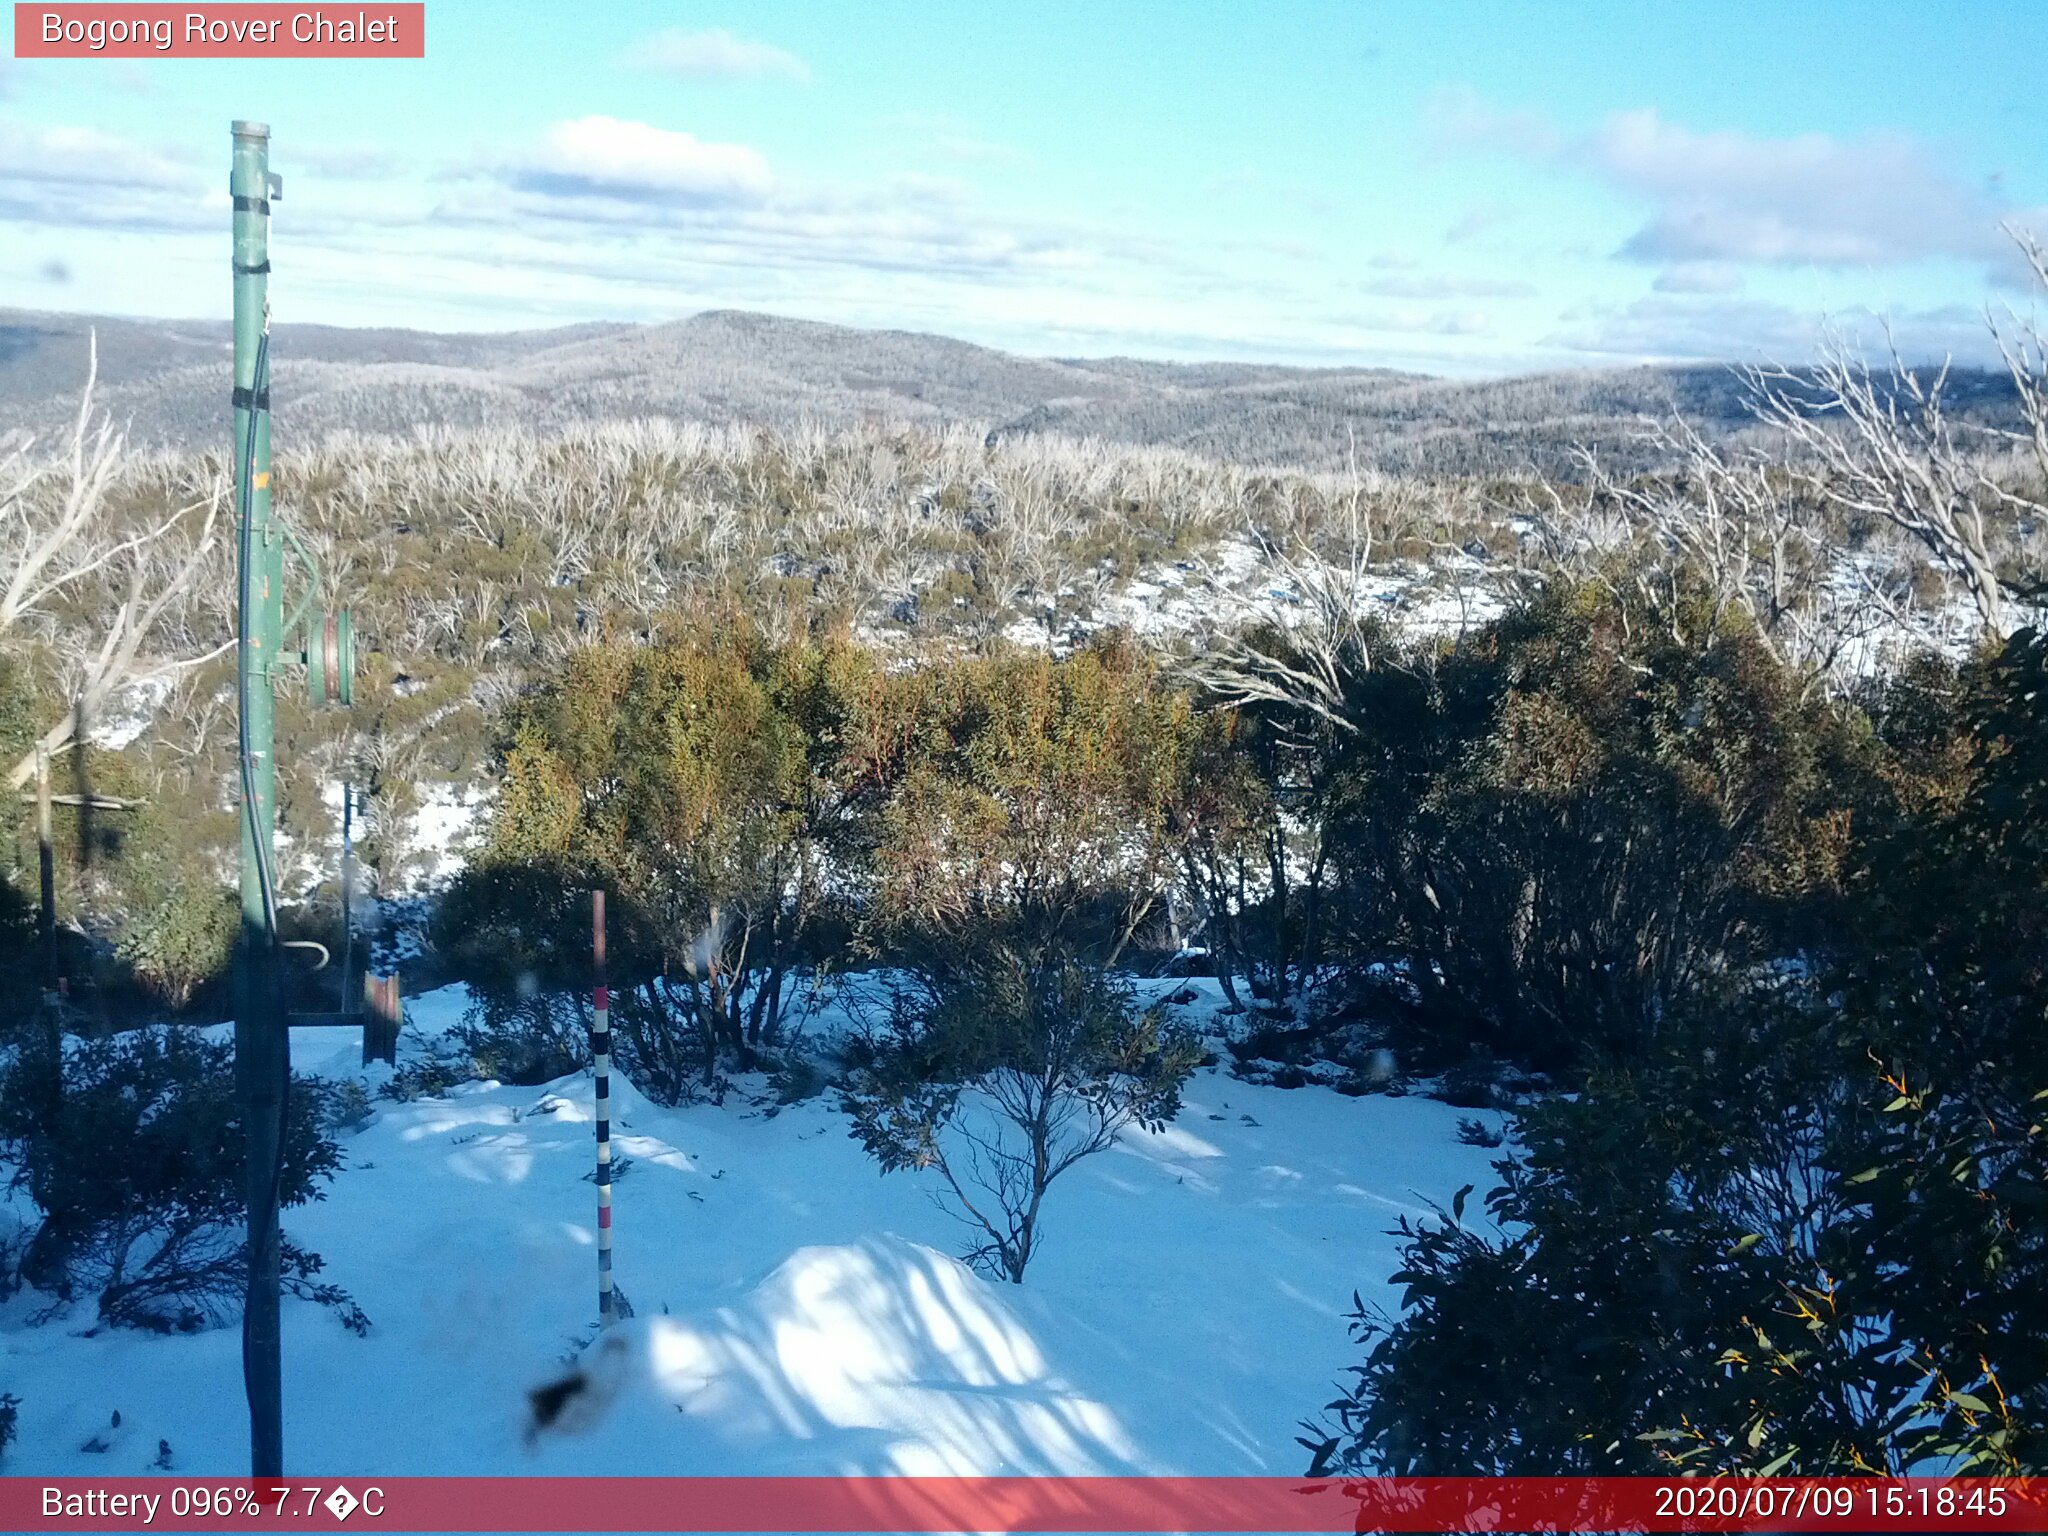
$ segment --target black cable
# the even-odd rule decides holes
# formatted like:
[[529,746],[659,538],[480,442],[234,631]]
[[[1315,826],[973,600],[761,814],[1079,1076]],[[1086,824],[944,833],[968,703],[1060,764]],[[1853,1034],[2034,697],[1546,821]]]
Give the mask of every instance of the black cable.
[[[238,712],[238,743],[244,803],[249,816],[256,814],[255,773],[248,732],[249,647],[251,574],[251,528],[253,505],[253,468],[259,419],[267,415],[269,327],[267,318],[259,340],[254,367],[254,400],[249,409],[249,428],[245,442],[238,487],[238,551],[241,578],[238,607],[238,696],[243,706]],[[264,909],[267,939],[274,949],[278,935],[275,892],[266,841],[252,831],[251,841],[255,851],[259,889]]]

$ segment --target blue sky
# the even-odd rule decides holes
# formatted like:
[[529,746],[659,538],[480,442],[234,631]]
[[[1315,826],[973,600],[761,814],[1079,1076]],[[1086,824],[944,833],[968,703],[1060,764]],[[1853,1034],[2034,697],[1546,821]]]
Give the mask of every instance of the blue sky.
[[273,224],[279,319],[492,331],[600,319],[665,320],[720,306],[951,334],[1033,353],[1383,364],[1471,375],[1657,358],[1803,357],[1824,320],[1871,332],[1881,318],[1910,353],[1985,357],[1984,307],[2033,303],[2005,223],[2048,236],[2048,5],[2036,0],[1801,4],[1161,3],[557,4],[429,0],[427,58],[417,61],[0,60],[0,305],[184,317],[225,313],[227,122],[267,119],[287,191]]

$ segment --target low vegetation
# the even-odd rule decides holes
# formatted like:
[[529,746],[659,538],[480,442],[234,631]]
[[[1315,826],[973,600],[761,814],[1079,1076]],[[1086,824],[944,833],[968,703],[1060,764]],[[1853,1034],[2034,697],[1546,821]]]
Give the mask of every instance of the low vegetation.
[[[66,1056],[60,1080],[50,1059],[32,1045],[18,1050],[0,1078],[0,1150],[42,1217],[12,1272],[0,1277],[10,1290],[24,1281],[58,1300],[91,1300],[102,1322],[162,1332],[189,1332],[237,1318],[248,1280],[243,1227],[244,1177],[232,1048],[175,1030],[145,1029],[83,1044]],[[301,1079],[291,1094],[278,1188],[286,1207],[317,1198],[340,1164],[338,1147],[319,1126],[323,1089]],[[283,1260],[287,1291],[336,1307],[353,1327],[367,1324],[344,1291],[318,1280],[320,1256],[286,1242]]]

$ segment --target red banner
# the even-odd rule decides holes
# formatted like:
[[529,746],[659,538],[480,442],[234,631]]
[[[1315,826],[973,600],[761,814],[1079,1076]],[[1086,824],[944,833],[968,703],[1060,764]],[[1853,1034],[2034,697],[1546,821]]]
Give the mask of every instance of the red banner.
[[231,57],[270,58],[423,58],[425,50],[424,3],[366,4],[303,5],[257,4],[14,4],[14,52],[16,57],[119,58]]
[[179,1478],[15,1478],[0,1479],[0,1528],[20,1532],[51,1530],[534,1532],[1465,1532],[1498,1531],[1615,1532],[2048,1532],[2048,1479],[1814,1479],[1808,1478],[1584,1479],[1412,1479],[901,1477],[657,1478],[307,1478],[289,1482]]

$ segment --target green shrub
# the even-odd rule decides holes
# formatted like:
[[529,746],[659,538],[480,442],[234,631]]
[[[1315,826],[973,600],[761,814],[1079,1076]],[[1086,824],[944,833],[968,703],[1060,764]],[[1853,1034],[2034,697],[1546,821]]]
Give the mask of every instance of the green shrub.
[[1461,1194],[1447,1220],[1402,1224],[1401,1313],[1355,1318],[1368,1352],[1351,1389],[1330,1406],[1336,1432],[1308,1442],[1320,1468],[1415,1473],[1900,1473],[1933,1465],[1977,1474],[2038,1475],[2048,1454],[2048,1080],[2040,1054],[2048,1014],[2048,637],[2022,631],[1989,661],[1900,678],[1879,714],[1878,737],[1890,752],[1862,834],[1846,853],[1846,919],[1811,963],[1677,999],[1645,1048],[1592,1070],[1581,1093],[1520,1112],[1517,1153],[1487,1203],[1499,1229],[1489,1236],[1465,1224]]
[[173,1012],[182,1012],[210,985],[228,976],[241,923],[240,903],[235,890],[193,879],[180,879],[152,907],[130,919],[117,944],[116,955],[148,993]]
[[399,1062],[389,1080],[378,1089],[380,1096],[398,1102],[411,1102],[421,1097],[431,1098],[445,1096],[449,1089],[475,1080],[477,1075],[473,1059],[465,1052],[435,1052],[425,1056]]
[[1641,1049],[1667,1011],[1715,979],[1827,940],[1842,889],[1852,816],[1874,773],[1867,734],[1853,717],[1809,696],[1749,633],[1726,623],[1707,644],[1684,644],[1604,591],[1553,589],[1447,654],[1363,678],[1327,841],[1351,954],[1399,961],[1391,988],[1409,1024],[1404,1045],[1422,1061],[1452,1059],[1476,1044],[1522,1066],[1551,1071]]
[[[747,1066],[779,1035],[788,986],[825,899],[831,852],[850,835],[857,794],[846,747],[859,697],[877,676],[875,660],[846,643],[775,643],[737,617],[726,623],[682,626],[675,637],[647,647],[593,646],[573,652],[559,675],[517,706],[508,725],[502,793],[481,864],[537,893],[538,911],[530,921],[513,912],[501,931],[538,923],[519,951],[577,957],[575,986],[588,987],[588,904],[579,945],[568,940],[559,897],[539,891],[547,879],[566,874],[583,894],[601,877],[622,926],[637,913],[637,938],[616,947],[623,1045],[664,1085],[687,1055],[709,1081],[722,1053]],[[528,1033],[561,1033],[562,1019],[530,1019]],[[674,1098],[681,1084],[648,1090]]]
[[[20,1265],[24,1278],[62,1298],[93,1293],[104,1321],[158,1331],[192,1331],[238,1317],[246,1284],[244,1146],[232,1048],[171,1026],[73,1044],[64,1062],[62,1103],[52,1108],[40,1090],[48,1062],[26,1049],[0,1075],[0,1143],[43,1219]],[[320,1128],[321,1096],[314,1085],[295,1078],[289,1098],[279,1190],[285,1208],[319,1197],[338,1166],[339,1150]],[[353,1326],[362,1316],[342,1290],[317,1281],[319,1255],[284,1244],[284,1281],[292,1293],[338,1307]]]
[[789,1105],[815,1097],[827,1087],[826,1076],[816,1063],[801,1055],[787,1053],[774,1075],[773,1086],[778,1104]]
[[366,1126],[375,1113],[375,1107],[362,1083],[352,1078],[338,1082],[322,1084],[320,1122],[323,1131],[330,1135],[356,1132]]
[[35,908],[29,898],[8,878],[0,874],[0,1010],[4,1010],[4,1018],[0,1018],[0,1044],[5,1044],[38,1015],[40,1004]]
[[1112,634],[1062,660],[1017,653],[931,666],[894,678],[871,728],[894,749],[872,774],[879,787],[864,853],[868,861],[867,938],[894,958],[941,974],[962,949],[1004,940],[1028,950],[1060,945],[1115,964],[1179,883],[1182,853],[1199,828],[1190,807],[1220,723],[1197,716],[1191,702],[1127,637]]
[[[1757,1471],[1792,1450],[1803,1473],[1902,1468],[1908,1459],[1881,1418],[1858,1410],[1864,1400],[1899,1402],[1912,1386],[1910,1362],[1870,1357],[1858,1330],[1802,1330],[1793,1307],[1828,1270],[1827,1226],[1842,1210],[1828,1171],[1838,1129],[1861,1114],[1826,1009],[1755,997],[1671,1023],[1653,1056],[1633,1067],[1596,1070],[1578,1097],[1553,1099],[1517,1113],[1517,1154],[1497,1164],[1502,1180],[1485,1202],[1497,1230],[1490,1235],[1466,1220],[1464,1191],[1438,1221],[1401,1221],[1400,1314],[1357,1313],[1353,1335],[1370,1346],[1351,1390],[1333,1404],[1337,1433],[1318,1449],[1326,1467],[1423,1475],[1647,1475],[1679,1469]],[[1783,1374],[1746,1373],[1739,1362],[1804,1350]]]

